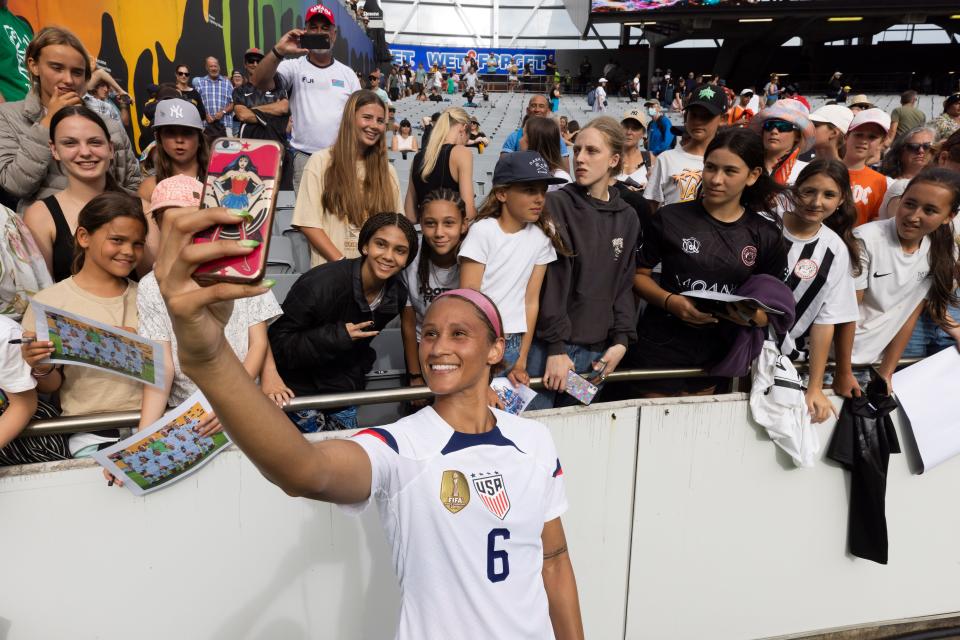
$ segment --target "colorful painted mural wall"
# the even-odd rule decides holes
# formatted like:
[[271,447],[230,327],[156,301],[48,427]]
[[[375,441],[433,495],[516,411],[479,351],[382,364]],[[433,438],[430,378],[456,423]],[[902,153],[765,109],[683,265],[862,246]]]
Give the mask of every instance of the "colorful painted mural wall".
[[[110,0],[9,0],[9,9],[29,22],[35,31],[43,26],[54,24],[68,27],[80,37],[90,52],[109,68],[114,77],[133,96],[137,111],[134,118],[134,139],[139,140],[139,109],[145,101],[147,84],[174,82],[175,64],[186,63],[195,75],[203,75],[203,60],[208,56],[216,56],[221,62],[223,73],[227,75],[234,69],[242,69],[242,56],[247,48],[255,46],[267,50],[289,29],[302,25],[305,9],[316,2],[299,0]],[[328,0],[327,4],[335,13],[339,34],[335,47],[336,59],[364,73],[373,66],[373,47],[368,37],[337,0]]]

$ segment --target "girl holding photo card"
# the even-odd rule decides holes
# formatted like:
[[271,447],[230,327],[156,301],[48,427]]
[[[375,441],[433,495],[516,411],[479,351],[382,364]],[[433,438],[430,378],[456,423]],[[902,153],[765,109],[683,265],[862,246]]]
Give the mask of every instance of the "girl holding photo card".
[[[783,190],[765,171],[762,141],[757,133],[743,129],[727,129],[716,136],[705,152],[701,191],[695,200],[663,207],[650,219],[637,265],[634,288],[649,304],[638,326],[638,340],[629,357],[631,367],[648,369],[682,367],[706,367],[718,363],[727,353],[730,344],[721,334],[720,320],[747,326],[765,327],[769,321],[764,310],[739,303],[726,305],[728,311],[720,316],[703,312],[682,292],[695,289],[735,295],[737,288],[753,275],[765,274],[784,279],[788,255],[780,227],[766,212],[773,211]],[[722,378],[695,378],[658,380],[631,385],[636,396],[711,395]],[[652,276],[653,268],[662,262],[662,274],[659,283]]]
[[[80,211],[75,239],[77,251],[73,266],[74,275],[38,293],[33,300],[135,333],[138,322],[137,305],[137,284],[128,278],[142,256],[147,230],[147,222],[139,199],[119,192],[107,192],[94,198]],[[90,367],[43,364],[42,361],[54,353],[54,342],[36,341],[21,346],[22,355],[38,382],[38,391],[42,393],[59,393],[63,416],[134,410],[140,409],[140,382]],[[92,355],[98,353],[106,364],[115,356],[90,333],[79,332],[73,337],[79,348],[89,348]],[[31,305],[23,316],[24,337],[36,337],[34,309]],[[86,434],[78,434],[71,439],[71,453],[75,456],[93,440]]]
[[570,372],[592,379],[598,385],[619,366],[629,343],[635,339],[636,306],[631,288],[640,229],[637,214],[612,185],[621,172],[625,138],[619,122],[606,116],[593,119],[577,135],[574,151],[575,182],[547,194],[545,207],[549,210],[558,235],[569,252],[547,266],[534,341],[529,360],[530,376],[543,375],[546,391],[539,393],[529,410],[574,404],[579,401],[566,392]]

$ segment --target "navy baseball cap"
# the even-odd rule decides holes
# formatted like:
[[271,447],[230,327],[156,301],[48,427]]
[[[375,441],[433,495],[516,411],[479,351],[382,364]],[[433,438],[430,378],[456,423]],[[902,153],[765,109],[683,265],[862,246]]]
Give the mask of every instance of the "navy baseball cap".
[[532,151],[516,151],[505,155],[497,162],[494,173],[492,183],[495,186],[529,182],[544,182],[548,184],[565,184],[569,181],[560,177],[553,177],[546,162],[539,153]]

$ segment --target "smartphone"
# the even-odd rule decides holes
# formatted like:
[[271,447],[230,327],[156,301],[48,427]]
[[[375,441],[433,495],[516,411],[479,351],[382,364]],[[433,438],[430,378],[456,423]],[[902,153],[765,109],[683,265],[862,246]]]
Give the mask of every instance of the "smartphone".
[[245,256],[221,258],[201,265],[196,270],[193,277],[201,286],[221,282],[229,282],[246,284],[259,282],[265,273],[278,185],[282,167],[283,149],[277,142],[264,140],[220,138],[213,143],[201,200],[201,208],[222,207],[249,211],[253,217],[235,225],[217,225],[195,235],[193,242],[199,244],[222,240],[256,240],[261,243],[253,252]]
[[571,370],[567,373],[566,388],[566,393],[570,395],[585,405],[589,405],[592,401],[598,391],[598,387],[587,380],[583,377]]
[[299,37],[300,48],[308,50],[327,50],[331,48],[330,38],[329,35],[323,34],[313,34],[305,33]]

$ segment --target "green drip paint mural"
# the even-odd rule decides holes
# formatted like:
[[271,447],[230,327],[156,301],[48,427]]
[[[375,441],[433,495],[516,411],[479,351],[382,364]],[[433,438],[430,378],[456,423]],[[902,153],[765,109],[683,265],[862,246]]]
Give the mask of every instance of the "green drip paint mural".
[[[77,4],[53,0],[9,0],[10,11],[27,19],[35,31],[43,26],[56,24],[69,28],[81,38],[88,50],[107,66],[115,78],[134,97],[133,140],[140,142],[139,112],[147,98],[146,87],[150,84],[173,83],[175,64],[186,63],[195,75],[203,74],[203,60],[209,56],[216,56],[221,62],[223,74],[228,75],[235,69],[243,69],[242,59],[245,49],[255,46],[267,51],[288,30],[302,25],[305,10],[314,3],[297,0],[154,0],[150,2],[135,0],[84,0],[81,11]],[[368,37],[337,0],[328,0],[327,4],[335,14],[339,32],[334,54],[338,60],[365,74],[374,64],[373,46]]]

